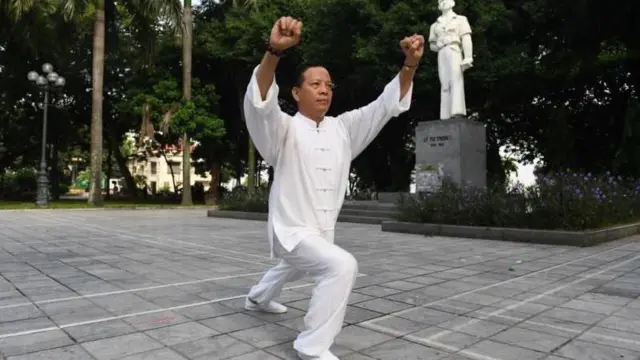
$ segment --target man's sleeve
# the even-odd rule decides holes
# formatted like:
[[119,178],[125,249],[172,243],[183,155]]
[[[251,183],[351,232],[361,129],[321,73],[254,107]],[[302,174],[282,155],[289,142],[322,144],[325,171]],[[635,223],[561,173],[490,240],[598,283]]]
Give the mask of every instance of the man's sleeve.
[[410,109],[413,87],[413,81],[409,90],[402,100],[400,97],[401,93],[399,75],[396,75],[392,81],[386,85],[381,95],[374,101],[363,107],[341,114],[338,118],[344,125],[349,136],[351,145],[352,159],[358,156],[375,138],[390,119],[391,119]]
[[274,79],[268,90],[266,99],[263,101],[261,96],[256,74],[259,66],[254,69],[245,95],[243,107],[247,128],[256,148],[265,160],[265,161],[275,167],[279,152],[284,142],[289,121],[290,116],[281,111],[278,100],[279,87]]

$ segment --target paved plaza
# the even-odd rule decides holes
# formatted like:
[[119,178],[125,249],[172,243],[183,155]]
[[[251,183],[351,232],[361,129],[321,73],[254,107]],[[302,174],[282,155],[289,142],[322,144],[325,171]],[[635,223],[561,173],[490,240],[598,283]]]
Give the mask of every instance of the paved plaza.
[[[283,316],[243,311],[244,295],[274,261],[270,260],[265,235],[266,222],[207,218],[204,209],[190,210],[104,210],[0,211],[0,356],[13,360],[117,359],[138,360],[209,359],[266,360],[296,359],[291,345],[302,325],[312,288],[309,278],[290,284],[279,299],[290,308]],[[339,224],[335,241],[357,257],[360,274],[346,315],[345,326],[332,350],[342,360],[526,360],[530,359],[617,360],[640,359],[640,242],[637,237],[590,248],[579,248],[383,233],[377,225]]]

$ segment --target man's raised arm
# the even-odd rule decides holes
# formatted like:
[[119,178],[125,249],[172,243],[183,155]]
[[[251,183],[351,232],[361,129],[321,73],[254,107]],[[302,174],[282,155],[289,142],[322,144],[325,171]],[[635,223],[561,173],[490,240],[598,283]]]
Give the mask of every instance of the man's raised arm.
[[283,51],[297,44],[300,39],[302,23],[288,17],[282,17],[276,21],[272,29],[269,42],[269,46],[260,64],[255,68],[250,80],[245,96],[243,109],[249,133],[257,149],[269,164],[275,165],[280,147],[283,143],[288,124],[288,116],[280,110],[278,103],[278,95],[279,89],[275,80],[275,70],[279,61],[279,57]]
[[399,115],[409,109],[411,101],[413,86],[413,81],[417,67],[424,51],[424,39],[422,35],[414,35],[403,39],[400,44],[405,56],[405,61],[400,71],[394,79],[386,85],[382,93],[376,100],[361,108],[347,112],[338,117],[343,122],[350,137],[352,157],[353,159],[364,150],[374,139],[390,119]]

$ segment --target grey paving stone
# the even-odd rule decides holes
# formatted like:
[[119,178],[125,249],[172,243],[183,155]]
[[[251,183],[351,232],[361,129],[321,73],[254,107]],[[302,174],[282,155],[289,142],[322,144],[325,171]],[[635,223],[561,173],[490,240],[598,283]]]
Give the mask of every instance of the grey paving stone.
[[176,312],[172,311],[163,311],[161,312],[157,312],[124,318],[123,321],[140,331],[142,331],[173,325],[190,321],[187,317],[183,316]]
[[115,337],[134,333],[138,330],[121,320],[112,320],[104,322],[70,327],[65,329],[74,339],[80,343],[89,342],[97,340]]
[[200,323],[221,333],[226,333],[233,332],[250,328],[265,325],[266,321],[243,313],[236,313],[232,314],[219,316],[204,320],[201,320]]
[[404,340],[400,339],[396,339],[382,343],[361,351],[366,355],[370,356],[376,359],[385,360],[409,359],[416,360],[434,360],[441,359],[450,353],[440,350],[431,348]]
[[595,302],[575,299],[560,305],[560,307],[573,309],[592,312],[593,313],[609,315],[613,313],[618,310],[622,306],[618,305],[610,304],[599,302]]
[[50,331],[28,335],[22,335],[0,339],[0,354],[7,356],[13,356],[57,348],[74,344],[73,340],[63,332],[59,330]]
[[359,353],[355,353],[356,352],[343,356],[341,360],[375,360],[375,359],[365,355]]
[[501,324],[486,320],[481,320],[474,318],[464,316],[460,316],[452,320],[439,324],[438,326],[444,329],[463,333],[482,338],[486,338],[494,335],[510,327],[509,325]]
[[166,348],[161,348],[163,349],[154,350],[146,352],[125,357],[121,360],[186,360],[187,358],[170,349]]
[[[393,316],[386,317],[382,317],[378,319],[374,319],[364,324],[361,324],[361,326],[375,330],[380,327],[386,328],[393,332],[394,335],[400,336],[415,332],[419,330],[423,329],[429,325],[424,324],[424,323],[413,321],[399,317]],[[371,327],[368,325],[371,324]]]
[[298,333],[286,327],[275,324],[266,324],[261,326],[229,333],[229,335],[244,342],[251,344],[253,346],[261,349],[294,340]]
[[596,326],[596,327],[591,328],[579,337],[578,339],[604,345],[636,351],[640,352],[640,334],[626,332],[604,328]]
[[428,308],[418,307],[405,311],[397,316],[410,320],[422,323],[428,325],[436,325],[447,322],[456,317],[454,314],[447,312]]
[[355,324],[383,316],[384,314],[377,312],[360,308],[355,306],[348,306],[346,312],[344,321],[349,324]]
[[608,360],[612,359],[633,360],[640,358],[640,353],[619,348],[587,342],[579,340],[573,340],[558,350],[553,354],[566,358],[576,360]]
[[555,349],[566,342],[571,339],[564,337],[515,327],[506,330],[492,337],[492,340],[538,351],[548,353]]
[[94,358],[90,355],[81,347],[77,345],[73,345],[54,349],[34,352],[27,354],[9,357],[8,360],[81,360],[94,360]]
[[375,285],[369,286],[361,288],[355,289],[354,292],[375,297],[382,297],[391,295],[396,294],[402,292],[402,290],[386,287]]
[[35,318],[10,322],[0,323],[0,336],[7,334],[16,333],[35,329],[55,327],[56,326],[52,321],[45,317],[39,317]]
[[36,306],[32,305],[16,307],[12,308],[0,309],[0,323],[7,322],[12,322],[22,320],[31,319],[44,316],[45,315]]
[[227,307],[221,304],[216,303],[212,303],[203,305],[180,309],[174,311],[192,320],[200,320],[207,319],[224,315],[234,314],[237,311]]
[[156,304],[147,301],[131,293],[120,294],[91,298],[90,301],[96,304],[100,307],[115,315],[123,315],[132,313],[158,309],[161,307]]
[[360,302],[353,306],[361,308],[368,310],[375,311],[381,313],[391,313],[403,310],[411,307],[411,305],[404,303],[379,298],[376,299]]
[[281,358],[277,357],[274,356],[264,351],[260,351],[244,354],[236,357],[230,358],[228,359],[231,360],[282,360]]
[[62,325],[99,319],[114,316],[106,310],[100,307],[91,301],[84,299],[77,299],[64,302],[50,303],[39,305],[43,312],[57,324]]
[[104,360],[119,359],[131,355],[145,352],[163,347],[163,345],[142,333],[133,333],[135,334],[124,335],[116,337],[88,342],[82,344],[83,348],[98,360]]
[[357,351],[391,340],[394,337],[358,326],[351,325],[343,328],[341,332],[336,339],[335,344],[352,350]]
[[[114,355],[126,359],[287,359],[292,356],[291,342],[302,329],[312,289],[310,277],[286,285],[305,285],[292,291],[284,290],[278,300],[289,307],[289,313],[279,315],[245,312],[243,296],[262,274],[244,275],[264,271],[277,261],[269,259],[263,222],[206,218],[200,209],[155,210],[0,212],[0,237],[0,335],[56,327],[45,314],[58,323],[67,324],[66,332],[52,331],[0,339],[0,352],[6,350],[36,356],[40,353],[64,359],[59,350],[88,346],[131,339],[115,348],[137,348],[136,354]],[[634,297],[640,284],[640,261],[614,266],[640,253],[640,243],[625,240],[591,248],[582,248],[384,233],[377,225],[338,224],[336,240],[357,257],[362,273],[349,300],[344,327],[333,347],[343,360],[418,359],[432,351],[443,352],[429,359],[464,360],[494,359],[601,360],[638,358],[640,340],[640,300]],[[9,308],[5,305],[79,295],[92,295],[87,298],[40,304],[44,314],[35,307]],[[166,285],[223,276],[240,277],[175,286]],[[188,304],[236,296],[240,298],[198,306]],[[134,315],[118,320],[91,322],[116,315]],[[130,292],[94,297],[95,294],[124,290]],[[143,313],[156,308],[161,312]],[[139,289],[159,285],[158,289]]]
[[405,336],[405,339],[427,346],[451,352],[455,352],[468,347],[482,340],[481,338],[472,335],[451,331],[443,331],[443,329],[438,327],[430,327]]
[[225,359],[233,357],[241,357],[241,355],[257,351],[256,348],[227,335],[220,335],[214,337],[201,339],[176,345],[171,348],[190,359]]
[[590,312],[578,310],[569,309],[560,307],[557,307],[541,313],[542,316],[580,323],[587,324],[594,324],[600,321],[606,317],[606,315]]
[[541,359],[547,356],[547,354],[511,345],[501,343],[489,340],[485,340],[466,349],[462,352],[463,356],[467,352],[482,355],[486,357],[505,360],[534,360]]
[[211,337],[219,334],[219,332],[196,322],[189,322],[146,331],[145,334],[165,345],[172,346],[180,343],[192,341],[207,337]]
[[[289,342],[287,343],[281,344],[264,349],[268,353],[278,357],[285,360],[300,360],[299,355],[298,357],[297,352],[293,347],[293,342]],[[347,354],[354,352],[347,348],[343,347],[339,345],[333,344],[330,350],[337,357],[341,358]]]

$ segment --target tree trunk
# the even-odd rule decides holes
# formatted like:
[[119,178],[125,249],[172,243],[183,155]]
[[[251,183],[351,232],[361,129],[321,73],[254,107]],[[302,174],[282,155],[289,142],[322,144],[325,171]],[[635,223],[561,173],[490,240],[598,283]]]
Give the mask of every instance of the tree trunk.
[[94,21],[93,47],[92,102],[91,135],[91,178],[88,204],[95,206],[103,206],[104,203],[102,193],[102,174],[103,126],[102,122],[103,100],[104,64],[105,52],[105,15],[104,0],[98,0],[96,3],[96,13]]
[[255,150],[254,145],[250,137],[249,139],[248,162],[248,179],[247,184],[248,190],[247,188],[249,194],[253,194],[255,189],[256,162],[255,155]]
[[[249,194],[253,194],[255,186],[255,152],[254,145],[251,139],[250,135],[248,135],[249,140],[248,143],[248,169],[247,190]],[[246,125],[246,121],[244,112],[243,99],[244,97],[242,87],[238,82],[240,80],[236,80],[236,88],[238,96],[238,101],[242,120]]]
[[136,182],[131,173],[127,165],[127,161],[120,150],[118,142],[118,138],[114,129],[110,128],[109,133],[110,140],[108,143],[111,149],[114,156],[119,169],[125,180],[125,183],[128,191],[131,196],[136,197],[138,195]]
[[[175,175],[172,166],[171,167],[172,162],[169,161],[165,151],[161,151],[162,155],[166,162],[170,171],[173,185],[174,192],[177,196],[178,189],[176,185],[175,179]],[[184,192],[184,183],[183,185],[183,194]]]
[[[111,194],[110,183],[112,175],[113,169],[113,161],[112,156],[113,148],[112,146],[108,146],[107,166],[106,177],[107,188],[106,191],[106,198],[107,200],[111,199]],[[109,144],[109,141],[106,142]]]
[[[192,15],[191,0],[185,0],[183,11],[183,35],[182,39],[183,43],[183,98],[187,101],[191,101],[192,64],[192,44],[193,40],[192,35],[193,26]],[[182,201],[182,205],[193,205],[191,187],[190,173],[191,171],[191,155],[190,142],[188,134],[184,132],[182,141],[183,161],[183,178]]]
[[218,189],[220,183],[221,163],[215,162],[211,169],[211,179],[209,192],[205,193],[205,205],[215,205],[217,202],[219,196]]

